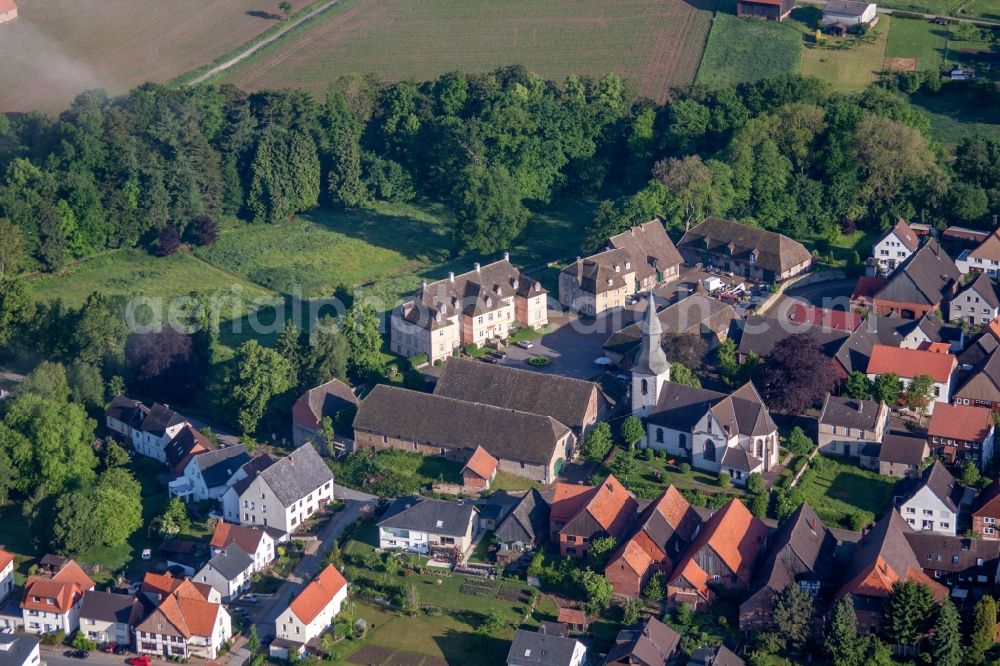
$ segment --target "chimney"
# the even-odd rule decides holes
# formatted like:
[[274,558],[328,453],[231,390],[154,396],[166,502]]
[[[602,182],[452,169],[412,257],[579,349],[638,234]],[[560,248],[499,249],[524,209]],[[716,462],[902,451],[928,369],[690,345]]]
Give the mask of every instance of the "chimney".
[[449,280],[450,282],[454,282],[455,278],[455,276],[454,272],[449,271]]
[[504,251],[503,256],[503,257],[505,261],[509,261],[510,257],[509,251]]
[[996,227],[998,226],[998,216],[999,215],[995,214],[992,216],[993,226]]
[[479,262],[475,262],[474,264],[474,268],[476,273],[479,273],[480,271],[481,266]]
[[422,290],[426,290],[428,284],[426,280],[423,280],[422,283]]

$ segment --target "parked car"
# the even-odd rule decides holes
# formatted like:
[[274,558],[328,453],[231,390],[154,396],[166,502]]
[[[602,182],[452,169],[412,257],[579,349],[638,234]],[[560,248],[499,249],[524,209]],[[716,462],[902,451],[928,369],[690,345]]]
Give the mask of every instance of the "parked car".
[[151,560],[152,555],[151,550],[152,549],[147,548],[142,550],[141,556],[142,560],[146,561]]
[[615,375],[615,379],[621,383],[624,384],[628,384],[630,380],[628,376],[620,373]]
[[517,346],[523,349],[531,349],[534,345],[532,341],[528,340],[524,340],[517,343],[516,342]]
[[104,647],[103,651],[107,653],[113,653],[119,647],[117,643],[109,642]]
[[502,351],[496,350],[498,351],[493,351],[488,354],[498,360],[503,360],[507,358],[507,353]]
[[85,650],[79,649],[81,650],[75,650],[70,652],[67,656],[74,658],[83,660],[89,658],[89,652]]
[[127,659],[125,663],[129,666],[151,666],[151,660],[148,656],[144,655],[138,656]]
[[249,593],[243,597],[244,602],[252,604],[258,602],[258,596],[254,593]]
[[498,363],[497,359],[489,355],[485,355],[478,358],[480,361],[492,364]]

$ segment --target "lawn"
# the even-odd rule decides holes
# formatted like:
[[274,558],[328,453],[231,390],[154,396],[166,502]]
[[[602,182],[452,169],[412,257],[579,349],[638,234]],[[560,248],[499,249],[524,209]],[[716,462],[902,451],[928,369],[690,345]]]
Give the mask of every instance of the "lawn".
[[889,8],[913,12],[943,15],[948,14],[962,4],[963,0],[887,0],[879,5]]
[[[892,22],[892,28],[889,33],[888,42],[885,54],[887,58],[917,58],[917,69],[937,71],[941,69],[949,35],[949,28],[923,20],[894,18]],[[887,17],[880,15],[880,21]]]
[[893,492],[897,479],[880,475],[875,472],[862,469],[856,465],[837,458],[828,457],[821,454],[816,458],[822,460],[821,469],[811,468],[803,477],[799,485],[807,501],[827,525],[851,528],[851,519],[854,514],[863,513],[868,522],[882,516],[891,508]]
[[[848,93],[860,91],[876,80],[878,71],[882,69],[890,30],[891,16],[881,15],[877,25],[863,38],[848,36],[841,38],[829,37],[825,47],[808,42],[802,52],[801,73],[807,76],[814,76],[829,82],[834,90]],[[807,39],[814,40],[813,35]]]
[[785,73],[798,72],[802,56],[802,39],[799,31],[783,23],[736,18],[735,13],[719,11],[714,18],[703,58],[696,79],[696,83],[720,87],[772,77]]
[[969,0],[960,4],[962,8],[961,13],[956,12],[957,16],[978,18],[995,21],[1000,21],[1000,0]]
[[40,300],[54,300],[60,297],[68,306],[80,306],[92,292],[99,291],[108,296],[126,297],[167,298],[185,296],[196,290],[205,293],[217,293],[228,297],[238,305],[222,308],[222,320],[245,313],[251,301],[258,299],[263,302],[274,300],[273,293],[244,279],[209,265],[189,253],[178,253],[169,257],[155,257],[139,249],[113,251],[70,265],[58,274],[41,274],[28,279],[34,293]]
[[958,144],[964,138],[977,136],[988,137],[1000,140],[1000,116],[995,108],[974,105],[964,94],[943,91],[937,94],[918,93],[910,96],[910,101],[930,118],[932,136],[943,144],[950,145]]
[[641,452],[637,457],[638,471],[634,478],[623,480],[624,484],[638,494],[647,499],[658,497],[665,487],[672,484],[682,490],[693,490],[708,494],[721,494],[735,496],[740,496],[744,493],[736,487],[724,488],[719,486],[717,475],[692,468],[686,472],[681,471],[679,466],[682,461],[678,459],[654,457],[652,461],[647,461]]
[[642,95],[663,102],[670,87],[688,85],[694,80],[715,0],[621,0],[611,3],[600,0],[510,0],[490,3],[459,0],[346,0],[222,75],[222,81],[250,90],[292,86],[324,93],[333,79],[352,73],[373,73],[385,80],[425,80],[449,71],[482,71],[513,64],[522,64],[529,70],[560,82],[569,74],[598,77],[611,71],[636,82]]
[[[65,108],[82,90],[102,88],[118,94],[146,81],[164,81],[220,57],[281,22],[277,2],[261,0],[105,0],[86,2],[79,0],[18,0],[19,19],[3,26],[0,51],[0,112],[41,110],[53,114]],[[305,6],[310,0],[291,0],[295,10]]]

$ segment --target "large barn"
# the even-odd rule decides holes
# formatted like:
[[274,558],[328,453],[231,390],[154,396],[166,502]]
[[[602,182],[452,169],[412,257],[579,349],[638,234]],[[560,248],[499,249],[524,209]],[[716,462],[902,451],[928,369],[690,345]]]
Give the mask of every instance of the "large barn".
[[794,0],[737,0],[737,15],[742,18],[758,18],[767,20],[782,21],[788,16],[794,7]]

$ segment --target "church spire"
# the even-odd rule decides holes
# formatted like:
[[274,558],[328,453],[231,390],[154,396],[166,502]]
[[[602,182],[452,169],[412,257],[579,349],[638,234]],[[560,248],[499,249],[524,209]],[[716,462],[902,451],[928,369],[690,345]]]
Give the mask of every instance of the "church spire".
[[656,312],[653,296],[651,292],[648,299],[648,305],[642,322],[640,326],[641,338],[641,350],[632,369],[632,373],[654,376],[665,374],[669,375],[670,365],[663,350],[661,341],[662,327]]

